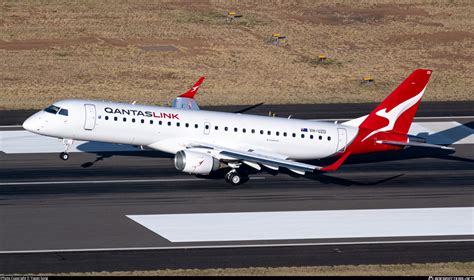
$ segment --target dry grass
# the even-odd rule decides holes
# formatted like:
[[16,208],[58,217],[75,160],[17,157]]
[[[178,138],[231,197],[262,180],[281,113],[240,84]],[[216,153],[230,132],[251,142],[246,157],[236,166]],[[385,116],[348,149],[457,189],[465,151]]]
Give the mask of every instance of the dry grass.
[[332,266],[296,267],[288,267],[266,268],[261,267],[251,268],[201,269],[188,269],[168,270],[146,271],[112,272],[65,273],[61,274],[54,274],[61,276],[147,276],[241,276],[310,276],[314,275],[323,276],[349,276],[353,275],[362,276],[426,276],[433,275],[451,276],[472,275],[474,272],[474,262],[462,263],[458,262],[450,263],[414,264],[401,265],[403,264],[389,265],[360,265],[354,266],[350,265]]
[[[474,100],[474,34],[471,30],[474,25],[474,4],[470,1],[399,1],[393,5],[390,0],[342,1],[257,1],[205,1],[28,1],[3,1],[0,6],[0,60],[2,67],[0,74],[0,109],[43,107],[56,100],[66,98],[108,99],[166,105],[178,94],[186,90],[201,75],[207,75],[198,101],[203,105],[273,103],[303,103],[378,102],[416,67],[432,68],[434,73],[424,100]],[[267,37],[276,32],[288,36],[288,44],[279,46],[265,44]],[[241,13],[245,16],[232,24],[225,23],[225,15],[230,9]],[[357,81],[367,74],[375,79],[375,85],[361,86]],[[313,63],[320,53],[326,55],[331,63]]]

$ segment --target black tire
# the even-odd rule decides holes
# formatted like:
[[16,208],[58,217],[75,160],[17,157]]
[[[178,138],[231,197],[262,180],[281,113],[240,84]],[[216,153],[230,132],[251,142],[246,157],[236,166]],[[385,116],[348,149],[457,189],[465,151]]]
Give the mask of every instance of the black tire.
[[63,160],[65,161],[69,159],[69,154],[64,152],[60,153],[59,157]]
[[243,181],[243,180],[242,176],[238,173],[236,172],[232,172],[229,176],[229,182],[234,186],[240,185]]

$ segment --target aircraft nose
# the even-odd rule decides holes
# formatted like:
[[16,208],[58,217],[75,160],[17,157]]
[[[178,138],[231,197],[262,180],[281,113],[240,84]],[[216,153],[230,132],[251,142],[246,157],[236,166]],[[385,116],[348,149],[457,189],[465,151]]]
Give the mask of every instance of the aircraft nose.
[[25,120],[22,125],[25,130],[33,132],[37,131],[39,128],[38,120],[37,117],[32,116]]

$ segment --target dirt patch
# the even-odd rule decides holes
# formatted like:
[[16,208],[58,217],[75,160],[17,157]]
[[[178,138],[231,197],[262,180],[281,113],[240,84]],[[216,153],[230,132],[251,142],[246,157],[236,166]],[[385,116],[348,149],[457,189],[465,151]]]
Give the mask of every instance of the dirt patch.
[[386,41],[389,43],[398,43],[406,41],[420,41],[425,43],[440,44],[448,44],[452,43],[456,41],[470,40],[474,40],[474,33],[465,31],[448,31],[444,32],[440,32],[421,34],[409,34],[395,35]]
[[[48,39],[20,40],[4,41],[0,40],[0,49],[7,50],[32,50],[51,49],[63,47],[76,46],[95,44],[100,44],[118,47],[134,46],[149,52],[176,52],[182,54],[192,55],[205,54],[212,52],[205,43],[198,39],[168,40],[150,38],[132,39],[123,40],[112,38],[97,37],[83,37],[75,39]],[[180,47],[185,50],[183,53],[180,49]]]
[[[439,59],[443,59],[454,60],[463,63],[473,63],[474,61],[474,55],[466,55],[458,53],[448,52],[434,51],[430,51],[432,52],[429,52],[430,57],[437,60]],[[451,64],[449,68],[447,69],[452,69],[458,67],[456,64]]]
[[46,49],[50,49],[54,47],[62,47],[78,45],[92,44],[100,42],[98,38],[94,37],[82,37],[84,38],[70,39],[61,39],[45,40],[41,39],[27,40],[20,40],[4,41],[0,40],[0,49],[9,50],[25,50]]
[[330,7],[320,7],[303,11],[301,16],[295,16],[295,18],[301,21],[319,24],[334,25],[338,25],[360,23],[377,23],[389,18],[405,19],[409,16],[427,16],[430,14],[425,10],[420,8],[416,8],[406,5],[384,4],[380,4],[369,8],[361,8],[343,5]]
[[179,51],[176,47],[168,45],[163,45],[165,46],[142,46],[139,48],[146,51],[157,52],[168,52]]

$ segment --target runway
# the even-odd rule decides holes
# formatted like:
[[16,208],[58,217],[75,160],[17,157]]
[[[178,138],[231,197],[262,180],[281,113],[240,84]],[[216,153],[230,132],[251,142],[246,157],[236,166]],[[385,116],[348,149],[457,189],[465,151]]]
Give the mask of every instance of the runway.
[[[267,172],[252,174],[250,182],[240,187],[231,187],[220,179],[205,179],[181,173],[173,168],[172,156],[156,152],[143,151],[91,152],[72,153],[68,162],[61,161],[56,153],[0,153],[0,273],[121,270],[137,270],[167,268],[190,268],[394,263],[454,261],[473,261],[474,234],[404,236],[350,237],[299,238],[172,242],[174,236],[167,238],[132,220],[128,216],[210,213],[305,213],[309,211],[404,209],[439,209],[468,208],[474,206],[474,151],[472,143],[455,144],[456,152],[413,148],[400,151],[353,157],[337,172],[323,175],[296,176],[284,173],[273,175]],[[434,118],[427,121],[456,121],[463,126],[463,133],[472,128],[473,118],[463,116],[454,105],[438,105],[436,115],[459,116],[450,119]],[[7,114],[13,119],[25,118],[25,112]],[[332,114],[326,118],[345,118],[350,116]],[[286,110],[298,112],[299,106],[288,106]],[[349,107],[342,105],[336,111],[350,111]],[[466,107],[465,116],[473,116],[474,112]],[[322,118],[319,114],[308,114],[307,118]],[[465,221],[474,228],[474,218]],[[184,227],[181,231],[192,231],[191,227]],[[243,232],[250,228],[238,228]],[[214,233],[221,229],[214,227]]]

